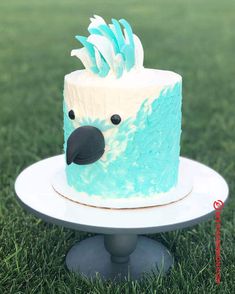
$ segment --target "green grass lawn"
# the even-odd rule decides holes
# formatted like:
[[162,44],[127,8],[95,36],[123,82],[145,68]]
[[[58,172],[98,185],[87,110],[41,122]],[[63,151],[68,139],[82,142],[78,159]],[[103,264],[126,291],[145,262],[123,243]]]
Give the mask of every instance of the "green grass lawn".
[[[235,274],[234,255],[235,241],[234,218],[235,132],[235,64],[234,60],[235,44],[235,2],[228,0],[219,1],[209,0],[189,1],[185,0],[149,1],[95,1],[55,0],[43,1],[9,0],[0,2],[0,85],[1,89],[0,122],[0,293],[235,293],[234,280]],[[221,285],[215,284],[214,240],[215,224],[212,220],[188,229],[150,236],[159,240],[169,248],[176,258],[176,263],[170,274],[165,277],[150,277],[139,283],[130,281],[120,284],[104,283],[99,280],[91,282],[69,273],[64,264],[65,254],[74,243],[87,237],[88,233],[80,233],[46,223],[31,215],[21,208],[14,193],[14,182],[17,175],[22,169],[36,161],[62,152],[63,139],[62,102],[63,78],[65,74],[82,67],[79,61],[70,57],[70,50],[80,46],[74,39],[75,34],[85,34],[90,16],[95,13],[101,15],[106,19],[124,17],[131,23],[136,34],[141,38],[145,51],[145,66],[176,71],[183,76],[183,126],[181,154],[209,165],[223,175],[228,181],[230,188],[230,200],[222,215],[222,228],[221,232],[222,246]]]

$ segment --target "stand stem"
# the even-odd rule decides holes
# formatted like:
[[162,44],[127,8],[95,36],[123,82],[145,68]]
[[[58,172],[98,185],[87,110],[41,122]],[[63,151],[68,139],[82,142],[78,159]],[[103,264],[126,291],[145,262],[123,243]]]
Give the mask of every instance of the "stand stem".
[[137,241],[138,238],[137,235],[131,234],[119,234],[115,235],[105,235],[104,238],[104,243],[106,250],[110,253],[111,257],[111,261],[114,263],[126,263],[129,261],[129,257],[132,252],[136,249]]

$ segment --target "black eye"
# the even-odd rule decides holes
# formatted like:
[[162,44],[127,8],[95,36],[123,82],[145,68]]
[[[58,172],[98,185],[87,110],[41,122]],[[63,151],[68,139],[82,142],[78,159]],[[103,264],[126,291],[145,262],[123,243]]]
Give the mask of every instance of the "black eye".
[[75,118],[75,115],[73,110],[70,110],[68,113],[69,118],[72,120],[76,119]]
[[111,116],[111,121],[114,125],[118,125],[121,121],[121,117],[117,114],[115,114]]

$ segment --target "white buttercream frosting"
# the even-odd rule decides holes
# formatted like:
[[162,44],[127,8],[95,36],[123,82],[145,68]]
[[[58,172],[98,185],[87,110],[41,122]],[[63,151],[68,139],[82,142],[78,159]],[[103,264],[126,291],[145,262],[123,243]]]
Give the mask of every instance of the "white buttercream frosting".
[[124,119],[135,116],[139,107],[147,97],[151,103],[151,99],[156,98],[163,88],[175,85],[177,82],[181,82],[181,76],[171,71],[158,70],[142,68],[141,70],[131,72],[123,75],[120,79],[116,79],[113,75],[108,75],[105,79],[101,79],[96,75],[85,70],[81,70],[75,71],[65,76],[65,81],[64,96],[68,109],[73,109],[78,120],[88,116],[88,117],[96,119],[102,119],[110,118],[111,115],[117,113]]

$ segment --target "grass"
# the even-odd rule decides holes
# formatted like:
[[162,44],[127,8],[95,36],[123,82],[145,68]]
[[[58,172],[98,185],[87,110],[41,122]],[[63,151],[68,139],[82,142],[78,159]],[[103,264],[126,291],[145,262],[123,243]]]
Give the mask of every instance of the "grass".
[[[235,232],[234,227],[235,123],[235,75],[234,52],[235,3],[229,0],[220,1],[210,0],[186,1],[188,0],[148,1],[96,1],[54,0],[42,1],[11,0],[0,3],[0,31],[1,35],[0,58],[1,69],[0,76],[1,95],[0,122],[0,293],[235,293],[234,282],[235,271],[234,260],[235,256],[234,252]],[[222,279],[220,286],[215,284],[214,241],[215,225],[213,221],[205,222],[192,228],[151,236],[162,241],[173,253],[176,258],[176,265],[167,277],[151,276],[138,283],[129,281],[121,284],[104,283],[99,280],[93,281],[85,280],[68,272],[64,264],[65,254],[74,243],[87,237],[87,233],[76,232],[46,223],[34,217],[22,209],[16,199],[13,186],[17,174],[25,167],[36,161],[62,152],[63,137],[62,124],[62,95],[64,75],[82,66],[77,60],[69,56],[70,51],[78,45],[73,37],[78,33],[84,34],[88,23],[88,19],[93,13],[100,14],[108,20],[112,17],[128,19],[141,39],[145,49],[145,66],[178,71],[183,77],[183,114],[182,155],[198,160],[213,167],[226,178],[230,187],[230,200],[222,215],[222,265],[221,269]]]

